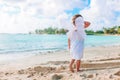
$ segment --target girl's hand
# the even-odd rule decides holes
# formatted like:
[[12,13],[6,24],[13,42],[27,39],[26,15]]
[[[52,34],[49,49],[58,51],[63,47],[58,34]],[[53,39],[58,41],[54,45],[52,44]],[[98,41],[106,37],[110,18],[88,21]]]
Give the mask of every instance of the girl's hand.
[[85,28],[89,27],[89,26],[91,23],[87,21],[84,21],[84,26]]
[[67,51],[70,52],[70,49],[68,47]]

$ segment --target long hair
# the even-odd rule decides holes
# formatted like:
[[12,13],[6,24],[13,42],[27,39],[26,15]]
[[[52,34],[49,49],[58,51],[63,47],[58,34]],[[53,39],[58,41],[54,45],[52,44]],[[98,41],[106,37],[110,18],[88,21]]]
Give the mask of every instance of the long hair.
[[72,19],[72,23],[75,27],[75,19],[79,17],[83,17],[81,16],[83,15],[77,14],[73,16]]

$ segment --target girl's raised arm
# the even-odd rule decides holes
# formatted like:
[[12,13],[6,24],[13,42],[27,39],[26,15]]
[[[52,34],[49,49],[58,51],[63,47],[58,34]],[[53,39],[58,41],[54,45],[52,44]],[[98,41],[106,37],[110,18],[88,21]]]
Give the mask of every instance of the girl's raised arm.
[[89,26],[91,23],[87,21],[84,21],[84,28],[90,27]]

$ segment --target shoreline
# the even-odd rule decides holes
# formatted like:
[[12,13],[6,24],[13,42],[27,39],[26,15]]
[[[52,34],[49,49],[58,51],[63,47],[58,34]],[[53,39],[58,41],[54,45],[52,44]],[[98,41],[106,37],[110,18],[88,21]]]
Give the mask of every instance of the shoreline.
[[[17,62],[22,62],[23,60],[23,63],[25,59],[25,61],[28,60],[33,59],[35,63],[37,60],[35,59],[41,60],[37,63],[41,64],[39,63],[44,63],[50,61],[50,60],[53,61],[51,60],[55,61],[53,60],[57,61],[56,60],[60,61],[69,60],[71,59],[71,56],[68,50],[59,50],[55,51],[49,51],[44,53],[43,51],[43,53],[39,52],[35,53],[37,52],[31,52],[33,53],[29,52],[27,53],[26,51],[25,54],[23,53],[21,53],[25,55],[23,56],[25,57],[20,57],[20,58],[7,61],[4,61],[3,63],[4,65],[4,62],[9,63],[13,63],[19,61]],[[86,47],[84,50],[83,58],[81,59],[84,61],[91,60],[95,60],[99,59],[97,60],[104,59],[113,58],[112,54],[113,55],[114,55],[115,58],[119,56],[120,56],[120,52],[118,51],[120,48],[120,46],[100,46],[94,47],[95,46],[91,47]],[[42,60],[44,59],[45,57],[45,59],[49,58],[51,59],[46,60]],[[20,54],[12,54],[15,55],[22,55]],[[67,59],[65,58],[66,55]],[[2,55],[4,55],[3,53]],[[11,55],[10,53],[9,55]],[[64,57],[62,57],[63,55]],[[57,57],[59,58],[56,58]]]
[[[23,35],[67,35],[65,34],[39,34],[31,33],[33,34],[25,33],[0,33],[1,34],[13,34],[18,35],[16,34],[20,35],[18,34]],[[103,36],[108,36],[106,35],[110,36],[108,35],[115,36],[120,36],[120,34],[86,34],[89,35],[96,35],[100,36],[98,35]]]
[[76,80],[80,79],[81,80],[83,79],[86,80],[90,79],[95,80],[103,80],[103,79],[107,80],[116,79],[120,79],[119,76],[120,68],[120,54],[119,49],[120,51],[120,46],[114,46],[104,47],[100,46],[102,47],[97,47],[85,48],[84,52],[84,56],[82,60],[81,67],[81,69],[84,71],[77,73],[73,73],[69,72],[68,68],[69,62],[71,58],[69,52],[67,51],[62,51],[49,53],[39,54],[32,55],[27,57],[23,58],[17,60],[9,61],[0,65],[0,79],[5,80],[3,79],[10,80],[24,80],[28,79],[33,80],[58,80],[52,78],[59,78],[62,80],[74,80],[72,79],[76,78]]
[[[41,52],[40,51],[29,51],[27,52],[25,51],[25,52],[15,52],[15,53],[2,53],[2,54],[0,54],[0,56],[3,56],[3,55],[6,56],[7,55],[9,57],[8,55],[11,55],[15,57],[18,57],[18,59],[16,58],[16,59],[13,59],[13,62],[14,60],[25,59],[25,58],[29,58],[30,57],[36,56],[37,54],[38,56],[43,56],[43,55],[51,55],[52,54],[53,55],[62,53],[69,54],[69,51],[65,49],[64,50],[55,50],[54,52],[52,49],[51,51]],[[101,45],[101,46],[88,46],[84,48],[84,56],[83,59],[85,59],[86,58],[86,54],[89,54],[89,51],[91,51],[92,50],[92,52],[94,52],[93,50],[98,50],[99,51],[100,49],[99,48],[102,48],[106,50],[109,51],[110,53],[109,48],[119,48],[120,47],[120,45],[109,45],[109,46],[108,45],[104,45],[104,46]],[[19,58],[18,56],[23,56]],[[17,53],[19,53],[18,55]],[[113,49],[111,50],[112,51]],[[108,50],[107,49],[108,48]],[[95,52],[97,52],[95,51]],[[114,50],[115,51],[115,50]],[[85,58],[84,57],[85,57]],[[8,59],[8,58],[7,58]],[[6,60],[7,61],[7,60]],[[1,62],[2,62],[2,61]]]

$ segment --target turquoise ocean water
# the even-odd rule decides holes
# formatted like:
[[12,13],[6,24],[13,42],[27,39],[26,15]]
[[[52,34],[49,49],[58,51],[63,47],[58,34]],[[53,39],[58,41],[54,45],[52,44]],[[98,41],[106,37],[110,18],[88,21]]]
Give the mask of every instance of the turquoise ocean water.
[[[67,49],[67,36],[65,35],[39,35],[31,34],[33,35],[25,34],[0,34],[0,54],[5,53],[11,53],[28,52],[32,51],[45,52],[50,51],[63,50]],[[92,35],[90,36],[91,35],[87,36],[86,40],[85,41],[85,47],[103,46],[109,46],[116,45],[120,45],[120,36],[94,36]]]
[[[30,34],[32,35],[28,34],[0,34],[0,57],[3,56],[5,57],[6,55],[4,54],[11,55],[18,55],[19,57],[19,54],[23,54],[27,52],[28,54],[28,52],[33,53],[42,53],[50,51],[67,50],[67,36],[65,35],[42,35]],[[85,43],[85,47],[89,47],[102,46],[111,46],[115,45],[120,46],[120,36],[100,36],[90,35],[86,37]]]

